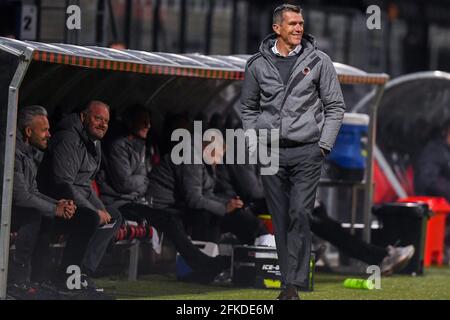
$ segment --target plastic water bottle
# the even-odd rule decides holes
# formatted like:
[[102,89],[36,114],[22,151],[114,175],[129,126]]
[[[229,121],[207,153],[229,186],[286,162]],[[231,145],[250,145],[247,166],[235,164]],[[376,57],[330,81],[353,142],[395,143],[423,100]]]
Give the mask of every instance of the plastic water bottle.
[[346,288],[363,289],[370,290],[374,289],[374,286],[372,282],[368,280],[364,279],[359,279],[349,278],[344,281],[344,287]]
[[309,270],[309,291],[313,291],[314,289],[314,282],[315,258],[315,252],[311,252]]

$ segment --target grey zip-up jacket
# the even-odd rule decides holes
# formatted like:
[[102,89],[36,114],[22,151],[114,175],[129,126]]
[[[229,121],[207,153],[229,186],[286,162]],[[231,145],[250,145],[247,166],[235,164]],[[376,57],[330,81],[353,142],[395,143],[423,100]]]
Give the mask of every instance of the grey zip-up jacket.
[[226,206],[227,200],[219,197],[214,194],[214,188],[215,182],[214,178],[208,171],[206,165],[202,164],[185,164],[175,165],[171,160],[169,153],[161,159],[161,163],[152,169],[149,178],[148,192],[152,199],[152,203],[153,207],[161,209],[171,207],[187,207],[191,209],[200,209],[205,210],[217,215],[222,216],[226,214]]
[[230,198],[237,195],[246,202],[254,201],[256,199],[260,199],[264,198],[264,192],[260,178],[260,175],[258,175],[256,165],[246,164],[235,164],[231,165],[225,164],[221,164],[216,166],[216,181],[215,192],[221,195],[226,195]]
[[327,55],[318,49],[312,36],[304,35],[302,42],[302,51],[293,68],[286,86],[284,85],[278,70],[274,64],[271,49],[276,41],[276,34],[271,34],[261,44],[259,52],[248,60],[245,70],[245,77],[241,97],[241,114],[244,130],[251,129],[280,129],[280,138],[302,143],[310,143],[317,142],[322,149],[331,150],[338,134],[345,110],[345,104],[337,75],[331,60]]
[[17,209],[21,210],[22,208],[39,211],[43,215],[49,217],[54,217],[56,213],[56,208],[57,200],[51,198],[39,192],[36,179],[38,165],[35,158],[35,152],[40,152],[32,149],[33,147],[23,142],[22,134],[18,131],[16,142],[15,163],[14,172],[13,195],[12,204],[13,202],[13,212]]
[[142,202],[147,193],[148,181],[148,171],[146,163],[145,140],[137,138],[130,138],[127,136],[122,136],[112,142],[106,149],[106,154],[102,160],[102,168],[98,176],[97,182],[100,188],[101,198],[106,205],[113,204],[119,206],[129,202]]
[[73,199],[75,203],[78,207],[84,207],[95,211],[106,208],[93,189],[92,184],[99,169],[101,160],[101,148],[100,141],[94,142],[88,138],[78,114],[71,114],[63,119],[57,126],[56,131],[52,138],[47,152],[40,167],[38,178],[39,188],[46,194],[52,197],[58,198]]

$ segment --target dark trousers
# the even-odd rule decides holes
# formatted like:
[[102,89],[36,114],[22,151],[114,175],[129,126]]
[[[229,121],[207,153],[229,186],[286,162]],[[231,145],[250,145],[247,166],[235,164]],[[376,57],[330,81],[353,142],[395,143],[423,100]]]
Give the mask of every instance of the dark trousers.
[[314,214],[311,223],[311,229],[314,234],[331,243],[341,251],[351,257],[362,261],[370,265],[379,265],[387,254],[387,249],[370,244],[342,229],[340,224],[327,216],[318,215]]
[[282,281],[282,286],[293,285],[300,288],[307,288],[312,238],[309,221],[312,213],[323,160],[323,156],[318,144],[309,144],[291,148],[279,148],[279,171],[273,175],[261,175],[268,207],[272,216]]
[[32,262],[36,246],[38,242],[39,234],[41,229],[42,215],[38,210],[13,207],[11,218],[11,232],[17,232],[17,237],[15,243],[15,250],[9,265],[8,283],[13,283],[24,282],[29,280],[31,268],[35,261]]
[[[312,218],[310,221],[311,230],[313,234],[329,242],[342,252],[351,257],[362,261],[370,265],[379,265],[388,253],[386,248],[381,247],[365,242],[359,237],[353,235],[341,227],[340,223],[329,217],[324,207],[320,206],[313,210]],[[258,212],[263,213],[270,213],[264,200],[258,202]]]
[[199,248],[194,245],[188,237],[185,231],[181,218],[181,211],[174,209],[155,209],[143,204],[129,203],[118,208],[126,220],[139,220],[146,219],[148,223],[159,231],[164,233],[166,237],[170,239],[174,245],[176,249],[185,260],[188,265],[195,271],[206,272],[210,271],[215,272],[218,270],[208,270],[213,267],[212,258],[201,252]]
[[250,209],[238,209],[231,213],[220,216],[217,215],[205,210],[196,210],[186,209],[183,219],[186,225],[190,228],[192,237],[193,239],[203,241],[218,242],[222,233],[230,232],[236,236],[241,244],[253,245],[256,237],[269,233],[263,222],[258,219]]
[[29,280],[30,276],[33,281],[42,281],[48,279],[48,270],[50,270],[51,254],[49,247],[52,238],[58,235],[64,234],[67,240],[62,259],[58,272],[58,276],[65,276],[66,271],[68,266],[73,265],[81,266],[88,242],[94,233],[98,225],[99,219],[96,213],[88,209],[82,208],[78,208],[72,219],[66,220],[57,217],[51,218],[43,216],[41,212],[31,209],[19,208],[14,208],[12,216],[12,231],[17,231],[18,233],[15,245],[16,248],[11,267],[9,282],[25,281]]
[[65,234],[67,238],[66,245],[64,249],[64,253],[62,259],[59,269],[59,274],[64,278],[68,276],[67,272],[67,268],[72,265],[79,266],[83,273],[87,272],[83,264],[84,257],[87,251],[88,245],[96,231],[99,224],[99,217],[97,213],[87,208],[79,207],[72,219],[68,220],[57,218],[54,222],[54,227],[58,234]]
[[[122,217],[120,211],[114,207],[109,206],[105,208],[112,218],[112,222],[115,222],[114,226],[107,228],[98,225],[98,224],[87,245],[83,260],[82,265],[83,272],[90,276],[94,274],[102,259],[108,247],[111,243],[121,225],[122,221]],[[98,218],[98,213],[88,209],[88,210]]]

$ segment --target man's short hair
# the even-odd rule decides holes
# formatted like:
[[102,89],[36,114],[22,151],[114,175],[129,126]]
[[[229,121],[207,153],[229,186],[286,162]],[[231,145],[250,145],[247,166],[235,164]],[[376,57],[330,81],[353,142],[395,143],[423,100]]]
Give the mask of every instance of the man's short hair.
[[130,106],[125,109],[122,115],[122,119],[127,127],[128,130],[131,130],[134,125],[134,124],[138,118],[139,117],[144,113],[148,114],[150,118],[151,116],[151,111],[146,108],[142,105],[139,104],[135,104]]
[[39,105],[30,105],[32,106],[27,106],[20,109],[18,115],[18,126],[19,130],[23,132],[25,128],[30,126],[33,119],[37,116],[43,116],[48,117],[48,114],[45,108]]
[[110,112],[110,108],[109,105],[101,101],[97,100],[91,100],[81,112],[85,114],[89,114],[89,112],[92,106],[99,104],[106,106],[106,107]]
[[281,23],[283,19],[283,13],[286,12],[294,12],[300,14],[302,14],[302,10],[300,6],[289,4],[283,4],[274,9],[273,14],[273,24],[281,24]]
[[147,113],[150,117],[150,110],[145,107],[145,106],[138,104],[133,104],[125,109],[122,114],[122,118],[128,120],[133,121],[143,113]]

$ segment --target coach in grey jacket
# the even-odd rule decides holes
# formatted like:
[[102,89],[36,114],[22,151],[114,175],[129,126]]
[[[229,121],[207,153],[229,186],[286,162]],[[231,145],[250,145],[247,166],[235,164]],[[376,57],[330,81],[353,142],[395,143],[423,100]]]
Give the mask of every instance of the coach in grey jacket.
[[39,182],[47,194],[53,197],[67,197],[73,199],[78,208],[82,208],[84,213],[98,217],[98,229],[91,238],[83,260],[82,271],[88,275],[94,273],[102,258],[109,243],[119,227],[122,219],[120,213],[116,208],[106,207],[94,191],[92,184],[100,167],[101,157],[101,140],[104,136],[108,128],[109,118],[109,107],[101,101],[93,101],[79,114],[72,114],[63,119],[58,125],[50,144],[48,152],[44,158],[39,175]]
[[[15,244],[16,248],[10,262],[8,282],[8,294],[19,299],[33,299],[37,297],[37,291],[30,288],[30,277],[31,267],[35,276],[43,276],[45,265],[44,257],[47,253],[49,244],[44,237],[40,237],[41,226],[44,220],[60,220],[71,221],[76,209],[72,201],[63,199],[57,200],[42,194],[38,189],[36,180],[37,170],[39,164],[38,155],[47,148],[48,141],[50,136],[46,109],[40,106],[34,105],[21,108],[18,117],[18,126],[16,142],[12,205],[12,223],[11,232],[18,232]],[[74,256],[74,252],[69,249],[64,251],[63,261],[71,260]],[[32,280],[43,280],[36,278]]]
[[[318,50],[312,37],[308,35],[303,36],[303,28],[304,22],[301,10],[298,6],[285,4],[276,8],[273,14],[273,29],[275,34],[269,36],[262,42],[259,52],[248,60],[246,68],[241,100],[241,113],[244,129],[278,129],[280,134],[279,147],[279,169],[276,174],[262,176],[269,209],[272,215],[283,285],[283,289],[278,299],[299,299],[297,289],[307,287],[311,241],[311,233],[308,219],[313,209],[314,201],[324,155],[331,150],[341,125],[345,106],[335,70],[329,56]],[[256,147],[255,141],[249,140],[249,148],[252,153]]]

